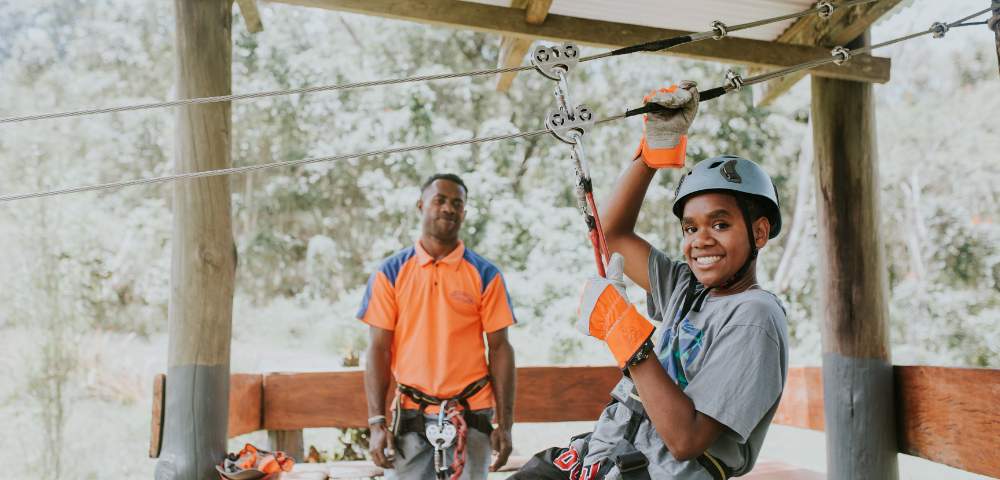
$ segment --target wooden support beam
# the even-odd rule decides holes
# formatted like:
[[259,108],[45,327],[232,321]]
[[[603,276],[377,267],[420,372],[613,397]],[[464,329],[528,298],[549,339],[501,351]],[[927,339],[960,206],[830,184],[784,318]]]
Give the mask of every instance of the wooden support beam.
[[[497,68],[509,68],[519,66],[533,45],[534,41],[523,37],[505,36],[501,40],[501,44],[498,59]],[[518,73],[519,72],[507,72],[499,75],[496,87],[496,91],[501,92],[505,92],[509,89]]]
[[[170,295],[168,314],[168,353],[162,450],[154,473],[158,480],[216,478],[215,466],[226,454],[229,411],[230,373],[229,369],[232,310],[236,258],[232,231],[229,181],[228,177],[212,177],[173,183],[173,223]],[[232,93],[231,82],[232,58],[231,52],[232,0],[175,0],[175,35],[177,58],[177,98],[188,98],[228,95]],[[176,109],[174,168],[177,173],[230,168],[231,108],[229,102],[186,106]]]
[[[534,40],[528,38],[512,36],[502,36],[497,67],[502,68],[508,68],[520,66],[524,58],[530,50]],[[543,23],[551,6],[552,0],[513,0],[511,8],[525,8],[525,22],[531,25],[539,25]],[[509,89],[518,72],[507,72],[499,76],[496,88],[497,92],[504,92]]]
[[[1000,427],[1000,410],[995,408],[996,399],[1000,397],[1000,370],[917,366],[893,366],[899,452],[979,474],[1000,477],[1000,437],[994,434]],[[233,374],[230,380],[229,437],[265,428],[262,421],[261,387],[274,390],[269,397],[280,405],[269,409],[271,415],[284,415],[276,409],[287,409],[292,414],[279,420],[286,430],[270,430],[269,437],[286,449],[302,429],[324,427],[346,428],[363,426],[367,413],[364,402],[356,402],[356,389],[363,387],[363,371],[354,370],[336,372],[276,374]],[[518,380],[526,388],[516,397],[518,422],[553,422],[595,419],[606,403],[608,397],[602,392],[611,389],[621,374],[612,367],[523,367],[518,369]],[[790,367],[781,401],[773,420],[774,424],[824,431],[823,369],[816,367]],[[162,407],[165,376],[160,374],[154,382],[150,452],[159,451],[157,434],[163,427]],[[265,376],[272,381],[261,382]]]
[[[838,8],[828,20],[815,15],[800,18],[775,39],[776,42],[828,48],[845,44],[858,37],[880,18],[901,2],[901,0],[881,0],[876,2],[845,8]],[[754,102],[759,105],[768,105],[788,90],[809,73],[799,72],[766,83],[753,86]],[[754,68],[750,75],[762,73],[762,69]]]
[[[820,275],[818,286],[822,316],[823,369],[827,462],[829,478],[874,478],[892,480],[898,478],[893,393],[893,373],[889,350],[888,315],[888,291],[880,230],[879,190],[873,90],[872,84],[814,77],[812,81],[812,116],[814,140]],[[850,46],[861,47],[863,41]]]
[[[279,3],[336,10],[497,34],[531,38],[539,38],[555,42],[575,42],[579,44],[607,48],[615,48],[691,33],[682,31],[649,27],[550,14],[542,25],[529,25],[524,20],[524,12],[518,9],[480,4],[458,0],[273,0]],[[829,49],[816,47],[730,37],[719,41],[704,41],[681,46],[663,53],[690,58],[773,68],[782,68],[829,56]],[[813,70],[816,76],[879,83],[889,81],[890,60],[861,54],[844,66],[828,65]]]
[[303,429],[297,429],[295,430],[268,430],[268,435],[269,449],[272,451],[282,451],[293,458],[296,463],[305,463]]
[[244,19],[247,29],[251,33],[258,33],[263,30],[262,22],[259,10],[257,5],[256,0],[236,0],[241,14]]
[[1000,69],[1000,0],[992,0],[993,12],[993,16],[989,21],[990,28],[994,30],[997,56],[998,62],[998,69]]

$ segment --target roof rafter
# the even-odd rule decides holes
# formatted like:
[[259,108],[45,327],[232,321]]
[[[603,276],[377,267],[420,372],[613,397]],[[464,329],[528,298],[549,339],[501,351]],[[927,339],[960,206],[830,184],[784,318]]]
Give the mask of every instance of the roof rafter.
[[[796,21],[779,36],[775,41],[785,43],[830,48],[848,43],[863,34],[871,25],[901,2],[901,0],[881,0],[876,2],[860,5],[846,9],[842,8],[835,10],[831,18],[825,20],[816,15],[807,16]],[[754,98],[759,105],[767,105],[786,92],[808,73],[800,72],[754,87]]]
[[[498,59],[497,68],[507,68],[519,66],[534,43],[534,39],[506,35],[502,37]],[[510,3],[512,8],[525,8],[525,22],[531,25],[539,25],[543,23],[552,4],[552,0],[514,0]],[[508,72],[500,75],[497,82],[496,90],[500,92],[508,91],[518,72]]]
[[258,33],[263,30],[263,26],[256,0],[235,0],[245,21],[248,32],[253,33]]
[[[342,11],[520,37],[539,38],[559,42],[572,41],[583,45],[613,48],[691,33],[672,29],[664,29],[550,14],[542,25],[526,24],[523,10],[507,7],[500,7],[455,0],[272,0],[272,2]],[[684,45],[663,53],[698,59],[775,68],[787,67],[829,55],[829,50],[817,47],[729,37],[718,41],[707,41]],[[850,80],[883,83],[889,80],[890,61],[886,58],[859,55],[843,66],[827,65],[813,70],[815,75]]]

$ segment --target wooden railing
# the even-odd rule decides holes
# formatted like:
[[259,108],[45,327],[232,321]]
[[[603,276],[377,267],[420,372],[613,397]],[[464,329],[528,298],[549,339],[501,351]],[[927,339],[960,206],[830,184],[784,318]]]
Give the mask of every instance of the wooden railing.
[[[906,366],[895,366],[897,443],[900,452],[979,474],[1000,476],[1000,370]],[[298,373],[235,374],[231,377],[228,433],[230,437],[259,430],[288,431],[322,427],[351,428],[366,427],[367,415],[361,370],[336,372]],[[615,367],[522,367],[517,369],[516,415],[518,423],[533,423],[595,420],[609,400],[608,393],[621,376]],[[820,431],[824,430],[822,372],[818,367],[792,367],[774,423]],[[162,433],[165,375],[158,375],[154,384],[153,412],[150,457],[159,456]]]

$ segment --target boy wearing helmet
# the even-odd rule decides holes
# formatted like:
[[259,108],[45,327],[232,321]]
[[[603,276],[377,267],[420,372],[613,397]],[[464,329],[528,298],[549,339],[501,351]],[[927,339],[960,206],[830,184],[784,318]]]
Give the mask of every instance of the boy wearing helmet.
[[[755,271],[757,252],[780,232],[781,222],[777,193],[768,175],[752,161],[734,156],[721,156],[699,162],[680,180],[672,210],[681,221],[684,261],[675,261],[633,232],[648,187],[658,168],[683,165],[686,133],[697,112],[698,92],[693,82],[683,82],[679,88],[655,92],[646,98],[669,109],[646,116],[644,135],[634,161],[621,176],[603,215],[606,239],[613,254],[606,278],[592,278],[583,291],[578,328],[606,342],[626,375],[612,391],[613,402],[603,412],[591,433],[573,438],[567,448],[554,448],[538,453],[513,479],[624,479],[724,479],[751,471],[780,398],[787,372],[787,330],[784,310],[776,296],[758,286]],[[647,291],[648,313],[660,323],[659,332],[626,300],[622,272]]]

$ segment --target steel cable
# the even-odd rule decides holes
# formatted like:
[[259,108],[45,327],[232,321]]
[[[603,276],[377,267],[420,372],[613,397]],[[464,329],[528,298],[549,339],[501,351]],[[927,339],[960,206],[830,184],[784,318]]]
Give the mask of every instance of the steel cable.
[[[300,94],[368,88],[372,87],[491,75],[532,70],[535,66],[529,65],[514,67],[487,69],[463,72],[436,74],[328,85],[238,94],[193,98],[100,108],[93,108],[70,111],[0,117],[0,124],[14,123],[111,113],[175,107],[199,104],[206,104]],[[710,38],[714,30],[697,34],[685,35],[623,48],[580,58],[580,63],[641,51],[659,51],[678,45]],[[775,17],[726,28],[730,32],[737,31],[804,16],[819,11],[820,6],[796,13]],[[841,3],[838,8],[873,2],[879,0],[851,0]]]

